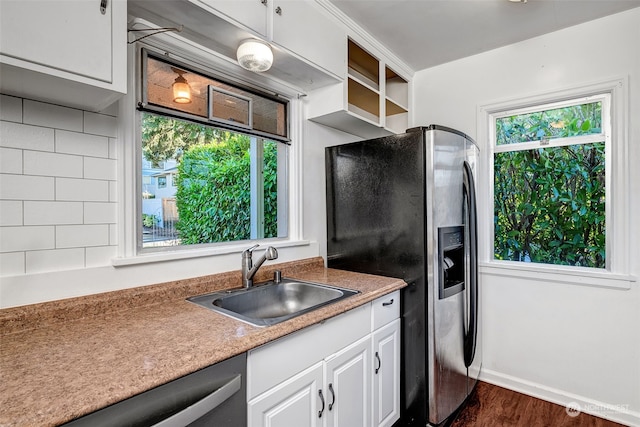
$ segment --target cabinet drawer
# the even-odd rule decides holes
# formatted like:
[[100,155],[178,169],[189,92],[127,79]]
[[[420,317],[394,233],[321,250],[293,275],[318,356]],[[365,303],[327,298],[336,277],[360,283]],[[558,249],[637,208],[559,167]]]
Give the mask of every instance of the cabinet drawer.
[[400,314],[400,291],[398,290],[377,299],[372,302],[372,330],[375,330],[398,318]]

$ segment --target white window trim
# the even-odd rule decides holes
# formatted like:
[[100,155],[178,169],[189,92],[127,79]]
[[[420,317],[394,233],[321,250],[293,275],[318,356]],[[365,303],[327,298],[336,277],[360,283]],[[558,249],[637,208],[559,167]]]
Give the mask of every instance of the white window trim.
[[[482,161],[480,161],[478,187],[479,223],[485,225],[479,229],[479,241],[480,272],[489,275],[505,276],[542,281],[552,281],[580,285],[628,289],[637,279],[630,274],[629,254],[630,244],[628,235],[630,220],[628,141],[628,76],[581,86],[519,98],[487,103],[478,107],[478,142],[481,148]],[[602,269],[495,260],[493,254],[493,216],[493,162],[494,154],[492,121],[502,112],[555,103],[564,100],[587,97],[608,92],[611,97],[611,118],[610,141],[605,141],[610,147],[605,161],[610,162],[607,167],[607,200],[607,269]]]
[[[127,93],[119,103],[119,119],[118,140],[118,183],[119,206],[118,219],[118,256],[110,261],[115,267],[239,253],[249,247],[253,241],[232,242],[204,247],[172,249],[155,252],[138,253],[137,228],[140,180],[138,161],[140,154],[140,133],[135,118],[137,113],[136,106],[136,77],[140,72],[140,65],[137,56],[137,47],[133,45],[128,48],[128,63],[137,65],[128,69],[128,84]],[[289,137],[292,143],[289,149],[288,181],[289,199],[288,215],[289,229],[288,238],[264,239],[272,246],[279,248],[294,247],[311,245],[310,241],[303,239],[302,155],[303,119],[303,102],[296,97],[300,92],[293,88],[285,88],[279,84],[278,91],[289,97]],[[191,52],[197,47],[190,42],[186,45],[176,45],[175,42],[185,42],[178,37],[172,35],[175,39],[168,43],[165,37],[163,47],[171,46],[173,52]],[[228,66],[215,55],[210,54],[208,65]]]

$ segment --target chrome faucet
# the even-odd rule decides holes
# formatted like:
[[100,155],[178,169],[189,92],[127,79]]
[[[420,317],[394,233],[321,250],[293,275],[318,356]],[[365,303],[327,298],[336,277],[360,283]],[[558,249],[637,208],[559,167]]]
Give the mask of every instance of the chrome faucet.
[[257,244],[249,248],[242,252],[242,283],[244,288],[249,288],[253,286],[253,278],[263,263],[267,260],[273,260],[278,258],[278,252],[273,246],[268,246],[261,258],[256,261],[255,265],[253,265],[252,256],[252,251],[260,245]]

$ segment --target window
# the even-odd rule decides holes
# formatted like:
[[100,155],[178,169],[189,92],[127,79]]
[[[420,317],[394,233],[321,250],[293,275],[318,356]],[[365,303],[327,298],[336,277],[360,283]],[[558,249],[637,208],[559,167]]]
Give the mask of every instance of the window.
[[498,260],[606,269],[609,264],[608,237],[610,217],[610,167],[611,93],[604,93],[591,96],[492,113],[490,123],[493,157],[493,258]]
[[[288,150],[287,101],[237,84],[231,84],[206,73],[193,71],[188,65],[175,63],[142,50],[142,64],[141,99],[138,111],[141,147],[140,180],[143,184],[139,201],[142,225],[139,229],[138,250],[148,251],[169,246],[186,248],[194,245],[217,244],[247,240],[283,238],[288,236]],[[148,183],[148,176],[157,176],[157,188],[153,190]]]

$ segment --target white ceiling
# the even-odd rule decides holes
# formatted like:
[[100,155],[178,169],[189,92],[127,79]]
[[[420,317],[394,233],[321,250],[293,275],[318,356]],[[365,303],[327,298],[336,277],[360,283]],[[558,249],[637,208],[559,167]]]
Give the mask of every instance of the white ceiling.
[[[329,0],[407,64],[416,71],[524,40],[564,28],[640,6],[640,0],[530,0],[526,3],[514,3],[507,0]],[[589,46],[575,46],[572,48],[589,50]],[[602,52],[589,52],[596,55]]]

